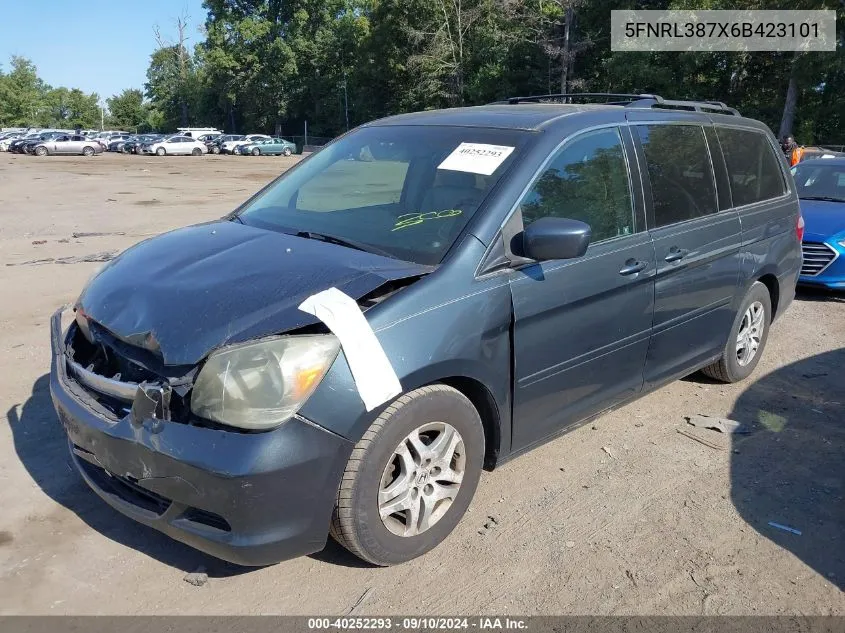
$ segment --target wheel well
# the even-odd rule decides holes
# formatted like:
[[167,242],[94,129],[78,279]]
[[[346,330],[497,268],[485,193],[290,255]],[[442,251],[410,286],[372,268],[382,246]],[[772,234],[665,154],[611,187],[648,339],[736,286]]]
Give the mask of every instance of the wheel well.
[[777,308],[778,310],[779,290],[779,283],[776,276],[772,274],[765,274],[757,280],[766,286],[769,292],[772,306],[772,318],[778,315]]
[[477,410],[482,421],[485,437],[485,447],[484,468],[492,471],[498,458],[500,447],[500,419],[497,405],[491,393],[483,383],[471,378],[457,376],[443,379],[437,382],[450,386],[459,391],[469,399]]

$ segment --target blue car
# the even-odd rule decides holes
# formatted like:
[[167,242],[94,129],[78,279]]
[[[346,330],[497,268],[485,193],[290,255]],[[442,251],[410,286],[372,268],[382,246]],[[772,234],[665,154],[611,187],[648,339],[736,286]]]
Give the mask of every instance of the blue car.
[[799,283],[819,286],[835,290],[845,290],[845,158],[824,158],[804,161],[792,168],[805,225],[802,244],[803,261]]

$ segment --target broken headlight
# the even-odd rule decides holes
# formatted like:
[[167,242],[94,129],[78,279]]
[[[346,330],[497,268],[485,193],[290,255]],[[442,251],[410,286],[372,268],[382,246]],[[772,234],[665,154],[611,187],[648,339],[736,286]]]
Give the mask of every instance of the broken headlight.
[[302,335],[281,337],[228,347],[211,354],[196,379],[191,396],[191,408],[194,414],[224,424],[251,430],[262,430],[277,426],[289,419],[309,398],[335,359],[339,349],[339,341],[333,335]]

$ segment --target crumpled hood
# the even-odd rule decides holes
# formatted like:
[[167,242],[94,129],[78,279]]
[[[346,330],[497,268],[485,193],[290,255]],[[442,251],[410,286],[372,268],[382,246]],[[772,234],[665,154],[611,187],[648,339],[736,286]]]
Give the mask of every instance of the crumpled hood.
[[197,363],[216,347],[283,332],[317,322],[317,318],[297,309],[306,297],[333,286],[357,300],[389,281],[429,273],[431,268],[314,240],[309,240],[228,221],[220,221],[181,229],[139,243],[118,256],[90,281],[76,304],[86,315],[120,339],[158,353],[166,365],[185,365]]
[[799,200],[801,212],[805,222],[805,236],[822,241],[840,232],[845,231],[845,203],[819,200]]

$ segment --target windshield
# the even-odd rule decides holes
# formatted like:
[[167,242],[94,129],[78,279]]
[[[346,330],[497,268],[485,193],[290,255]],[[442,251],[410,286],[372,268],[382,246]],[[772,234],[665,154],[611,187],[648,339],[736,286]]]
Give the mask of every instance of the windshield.
[[294,234],[301,232],[316,233],[346,240],[401,259],[427,265],[439,263],[495,185],[507,171],[531,135],[528,131],[464,127],[426,126],[376,126],[361,128],[329,145],[284,175],[247,206],[237,217],[246,224]]
[[791,169],[797,188],[799,199],[829,199],[834,201],[845,202],[845,164],[837,162],[839,164],[803,163]]

